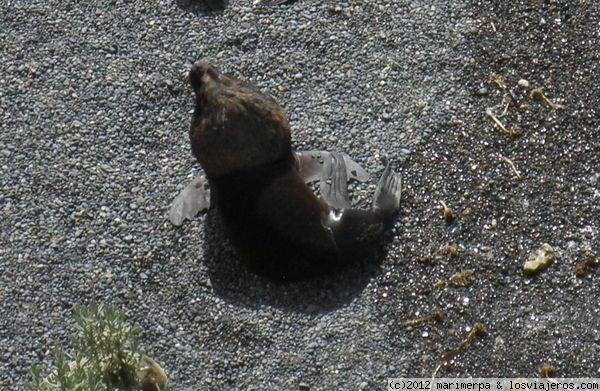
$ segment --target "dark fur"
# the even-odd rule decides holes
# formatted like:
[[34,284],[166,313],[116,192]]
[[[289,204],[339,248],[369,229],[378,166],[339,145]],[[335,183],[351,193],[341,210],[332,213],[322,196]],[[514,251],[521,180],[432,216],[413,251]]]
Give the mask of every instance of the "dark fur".
[[292,148],[289,124],[281,107],[271,98],[262,94],[251,86],[223,75],[207,61],[200,61],[193,66],[189,75],[190,82],[196,94],[196,105],[190,132],[192,150],[208,177],[213,197],[226,229],[239,253],[251,271],[279,280],[296,280],[330,273],[357,260],[370,256],[381,246],[383,233],[391,224],[399,199],[389,192],[384,183],[376,198],[374,207],[370,211],[350,209],[334,210],[315,196],[298,173]]

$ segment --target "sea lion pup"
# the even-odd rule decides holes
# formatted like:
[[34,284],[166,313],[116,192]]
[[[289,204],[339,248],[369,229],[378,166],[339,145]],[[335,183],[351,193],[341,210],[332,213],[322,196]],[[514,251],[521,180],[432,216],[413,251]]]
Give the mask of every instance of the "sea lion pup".
[[226,76],[208,61],[203,60],[194,64],[189,73],[189,81],[196,95],[195,109],[189,134],[193,154],[205,171],[211,191],[211,198],[215,202],[224,226],[239,254],[251,271],[278,280],[297,280],[330,273],[368,256],[375,256],[375,252],[382,244],[385,229],[391,226],[400,203],[400,179],[388,164],[378,184],[371,210],[350,209],[348,197],[338,188],[346,186],[346,170],[333,170],[331,184],[334,193],[344,195],[336,207],[329,206],[314,195],[298,172],[296,159],[292,149],[290,128],[284,111],[272,98],[261,93],[253,86]]

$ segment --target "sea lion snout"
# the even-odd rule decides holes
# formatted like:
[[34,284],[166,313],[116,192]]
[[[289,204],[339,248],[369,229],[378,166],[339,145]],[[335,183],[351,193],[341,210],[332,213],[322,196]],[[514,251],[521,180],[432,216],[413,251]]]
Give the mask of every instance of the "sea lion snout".
[[201,59],[195,63],[190,70],[188,77],[190,84],[195,91],[205,86],[212,81],[218,81],[220,73],[218,69],[212,64],[210,60],[205,59]]

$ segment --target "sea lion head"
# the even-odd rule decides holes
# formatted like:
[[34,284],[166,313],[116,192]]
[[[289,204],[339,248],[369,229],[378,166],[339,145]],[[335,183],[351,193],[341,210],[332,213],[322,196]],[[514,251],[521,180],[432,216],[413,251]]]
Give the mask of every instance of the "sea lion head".
[[209,177],[216,177],[238,173],[266,164],[273,163],[291,153],[290,128],[283,109],[271,98],[245,83],[222,74],[210,61],[200,60],[193,65],[189,73],[189,81],[196,95],[196,106],[190,130],[190,140],[193,153]]

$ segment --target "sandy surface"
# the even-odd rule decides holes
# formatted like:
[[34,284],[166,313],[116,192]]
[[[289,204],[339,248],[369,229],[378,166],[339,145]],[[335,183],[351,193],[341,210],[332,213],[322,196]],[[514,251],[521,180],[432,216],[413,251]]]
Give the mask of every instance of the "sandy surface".
[[[259,8],[244,0],[233,0],[223,13],[182,1],[101,1],[88,5],[75,1],[1,1],[0,6],[0,207],[0,389],[23,390],[31,362],[50,369],[54,345],[65,344],[74,327],[72,308],[94,299],[117,307],[143,329],[141,341],[146,351],[165,367],[175,390],[268,389],[384,389],[387,376],[429,377],[440,363],[440,357],[465,338],[476,322],[485,325],[488,335],[476,338],[439,376],[537,376],[541,364],[550,363],[563,377],[600,377],[600,269],[594,268],[576,278],[574,266],[599,254],[600,156],[599,109],[600,11],[595,1],[392,1],[298,2],[273,8]],[[345,151],[372,173],[372,184],[351,187],[356,205],[367,206],[387,155],[404,177],[402,213],[394,229],[394,237],[376,271],[352,270],[333,279],[280,286],[246,273],[209,213],[176,229],[164,219],[170,201],[198,171],[186,141],[193,96],[183,79],[192,62],[209,56],[228,73],[250,80],[276,98],[289,113],[296,148]],[[520,270],[530,254],[545,242],[555,250],[553,262],[541,273],[528,277]],[[473,283],[469,287],[433,286],[463,271],[471,271]],[[440,312],[444,319],[407,327],[404,322]],[[440,200],[454,211],[454,221],[443,221]],[[538,87],[559,110],[530,95]],[[487,109],[505,126],[506,132],[493,124]],[[455,257],[437,250],[455,248]],[[528,80],[527,88],[517,86],[520,79]]]

